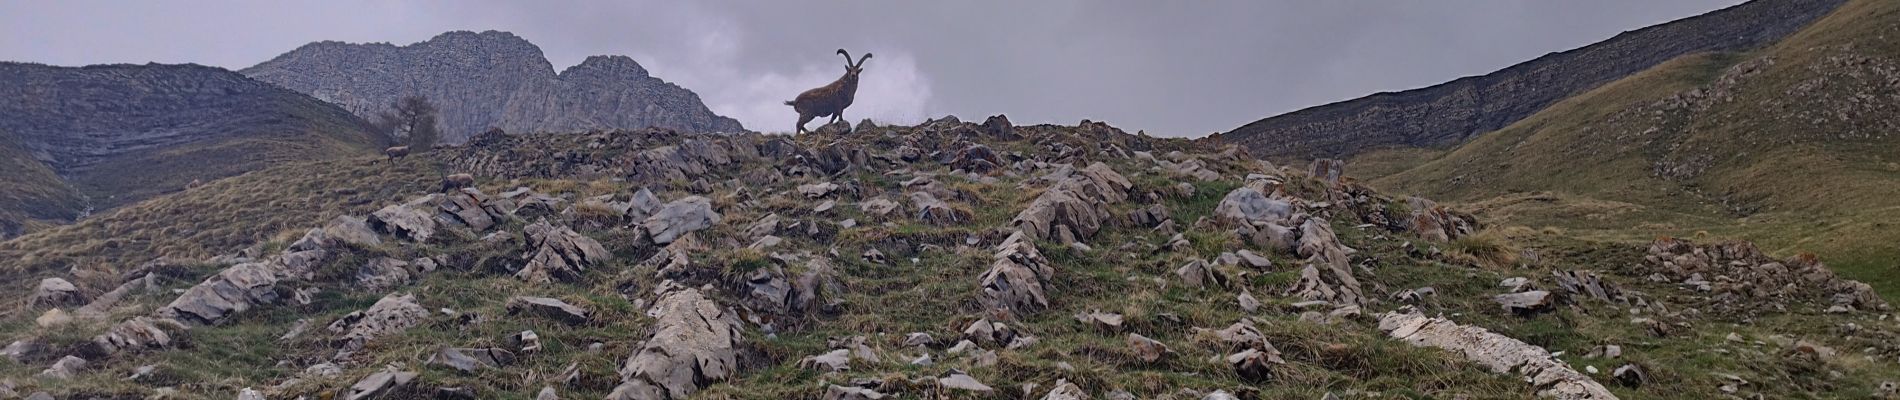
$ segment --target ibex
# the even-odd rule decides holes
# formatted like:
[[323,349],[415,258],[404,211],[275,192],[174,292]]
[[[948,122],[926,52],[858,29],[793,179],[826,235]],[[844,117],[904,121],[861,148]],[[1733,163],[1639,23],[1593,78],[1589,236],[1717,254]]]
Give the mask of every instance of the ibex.
[[409,146],[396,146],[385,149],[385,153],[389,160],[393,162],[394,160],[406,157],[410,152]]
[[862,65],[865,60],[872,57],[872,53],[865,53],[854,65],[847,52],[840,48],[837,52],[845,57],[846,63],[845,74],[837,80],[825,86],[806,91],[798,95],[794,100],[785,102],[786,105],[792,106],[799,115],[796,132],[801,133],[807,132],[805,125],[816,117],[828,116],[832,118],[826,124],[843,121],[842,112],[853,102]]
[[456,189],[474,187],[474,178],[471,174],[463,173],[458,173],[445,176],[442,180],[442,192],[448,192]]

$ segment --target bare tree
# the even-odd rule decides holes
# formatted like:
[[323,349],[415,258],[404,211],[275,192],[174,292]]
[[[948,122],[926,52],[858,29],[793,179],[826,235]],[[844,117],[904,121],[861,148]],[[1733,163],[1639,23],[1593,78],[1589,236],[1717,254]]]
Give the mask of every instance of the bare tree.
[[387,134],[392,143],[404,143],[415,152],[427,152],[441,138],[437,123],[437,110],[425,96],[404,96],[392,104],[392,110],[380,113],[378,123]]

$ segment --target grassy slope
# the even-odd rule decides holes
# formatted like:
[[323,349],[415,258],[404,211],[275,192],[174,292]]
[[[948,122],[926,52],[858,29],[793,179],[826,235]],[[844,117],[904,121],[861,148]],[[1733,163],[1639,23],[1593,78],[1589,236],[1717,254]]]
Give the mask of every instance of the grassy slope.
[[173,193],[97,215],[74,224],[57,226],[0,243],[0,273],[12,278],[40,271],[62,270],[74,267],[120,271],[159,257],[203,258],[226,253],[290,232],[321,225],[330,218],[347,213],[361,215],[411,194],[423,192],[438,182],[441,167],[419,158],[391,164],[378,158],[356,157],[332,160],[293,162],[234,177],[209,182],[203,187]]
[[[806,316],[802,325],[769,338],[748,324],[748,343],[765,360],[699,398],[814,398],[827,382],[935,376],[950,368],[962,368],[1000,391],[994,398],[1015,398],[1021,385],[1068,379],[1098,397],[1111,389],[1129,390],[1141,398],[1171,398],[1181,388],[1236,390],[1263,398],[1312,399],[1331,391],[1349,399],[1386,397],[1491,399],[1532,398],[1529,386],[1442,352],[1382,339],[1372,321],[1357,319],[1328,324],[1301,321],[1292,299],[1277,295],[1298,276],[1292,255],[1270,254],[1276,265],[1226,289],[1192,289],[1179,286],[1171,270],[1185,261],[1252,246],[1217,230],[1190,229],[1191,250],[1181,253],[1117,250],[1117,243],[1156,244],[1168,238],[1145,228],[1109,227],[1093,240],[1092,253],[1039,243],[1057,270],[1050,309],[1028,315],[1018,326],[1043,340],[1024,350],[999,350],[999,364],[982,368],[935,350],[935,366],[908,366],[903,359],[917,355],[897,345],[905,332],[922,331],[950,341],[976,314],[976,276],[989,266],[989,250],[956,246],[968,235],[988,235],[1028,203],[1036,191],[1018,189],[1018,177],[987,184],[941,175],[943,183],[970,194],[957,204],[977,211],[971,223],[940,228],[903,217],[880,219],[843,205],[822,219],[856,218],[863,223],[823,241],[792,234],[776,251],[846,254],[833,259],[848,290],[839,314]],[[27,388],[74,395],[139,395],[161,385],[177,387],[191,398],[230,398],[239,388],[271,386],[332,351],[331,335],[319,330],[287,343],[273,340],[300,318],[321,326],[382,296],[353,286],[348,274],[370,257],[447,254],[458,260],[407,288],[428,309],[446,308],[487,317],[467,328],[438,315],[422,326],[372,342],[339,377],[304,381],[299,392],[341,388],[388,362],[400,362],[422,372],[426,386],[469,386],[482,398],[526,399],[571,364],[580,366],[580,380],[560,390],[564,398],[598,398],[619,381],[613,369],[649,335],[651,320],[621,292],[657,285],[653,270],[634,266],[654,250],[623,230],[556,217],[607,245],[616,258],[570,283],[528,284],[507,275],[519,251],[464,238],[433,245],[348,249],[309,284],[323,289],[312,304],[263,306],[222,325],[191,330],[177,349],[105,359],[71,382],[22,379]],[[1630,266],[1642,257],[1636,246],[1578,240],[1560,233],[1509,231],[1445,246],[1452,253],[1486,250],[1507,257],[1521,247],[1543,254],[1544,264],[1454,264],[1406,255],[1399,243],[1417,238],[1360,230],[1354,221],[1333,221],[1345,244],[1360,250],[1362,281],[1388,291],[1432,285],[1439,292],[1420,306],[1428,313],[1480,325],[1559,352],[1572,364],[1608,370],[1624,362],[1581,358],[1599,343],[1624,345],[1627,360],[1644,364],[1656,381],[1643,387],[1611,386],[1623,399],[1716,398],[1723,373],[1741,376],[1770,398],[1864,397],[1876,383],[1900,377],[1851,351],[1820,366],[1787,363],[1774,346],[1724,341],[1730,331],[1756,341],[1780,333],[1850,351],[1882,345],[1832,331],[1847,321],[1887,330],[1868,315],[1821,315],[1796,304],[1797,312],[1750,320],[1702,319],[1667,337],[1651,337],[1631,323],[1625,307],[1592,300],[1534,317],[1511,316],[1488,301],[1503,277],[1526,276],[1543,281],[1552,266],[1604,270],[1607,280],[1680,308],[1678,287],[1644,281]],[[66,274],[69,262],[121,269],[155,255],[203,257],[258,243],[280,249],[295,231],[340,213],[357,214],[427,191],[437,165],[425,155],[393,166],[362,159],[296,164],[260,171],[154,199],[82,223],[38,233],[0,246],[27,267],[7,266],[7,282]],[[1195,340],[1191,327],[1222,327],[1250,316],[1289,362],[1266,381],[1246,381],[1207,358],[1225,354],[1216,345]],[[439,346],[500,346],[508,334],[532,328],[549,347],[506,368],[465,375],[422,363]],[[814,217],[792,190],[807,179],[746,188],[765,197],[750,207],[738,207],[729,188],[710,193],[726,222],[700,234],[711,242],[740,235],[746,224],[770,212],[797,219]],[[826,338],[868,333],[887,361],[834,376],[796,369],[798,358],[824,352]],[[1180,354],[1160,364],[1140,363],[1125,349],[1121,335],[1100,333],[1069,317],[1092,309],[1124,313],[1130,330],[1163,341]],[[571,327],[531,317],[509,316],[499,294],[550,295],[596,311],[596,322]],[[32,313],[0,314],[0,337],[39,336],[58,344],[85,340],[105,326],[94,323],[52,330],[32,327]],[[768,263],[760,253],[727,245],[693,255],[695,265],[718,271],[726,285],[741,281],[747,267]],[[1179,221],[1206,217],[1236,181],[1197,182],[1195,196],[1161,198]],[[523,181],[542,191],[573,198],[635,190],[623,181]],[[1124,160],[1110,160],[1143,191],[1167,191],[1178,179]],[[165,289],[189,287],[219,267],[193,264],[161,281]],[[902,193],[898,178],[872,172],[851,176],[871,193]],[[173,297],[165,292],[137,297],[114,318],[140,314]],[[1268,305],[1259,313],[1244,313],[1232,297],[1244,286]],[[43,365],[0,361],[0,376],[28,377]],[[848,255],[879,247],[896,262],[881,266]],[[142,384],[121,379],[142,365],[159,365],[157,377]],[[656,188],[665,200],[687,195],[680,184]],[[722,304],[738,304],[736,289],[719,289]],[[517,183],[485,182],[483,189],[493,194]],[[1143,205],[1131,202],[1113,206],[1115,216]],[[916,243],[942,243],[943,249],[917,252]],[[499,230],[519,233],[523,221],[511,221]],[[1227,166],[1226,177],[1241,176],[1248,170]],[[584,350],[594,341],[606,345],[600,353]],[[998,148],[1036,149],[1023,142]],[[1397,306],[1383,301],[1369,312]]]
[[69,218],[78,213],[84,208],[83,199],[48,167],[32,157],[4,132],[0,132],[0,186],[7,189],[0,192],[0,239],[44,225],[43,220]]
[[[1500,222],[1533,226],[1551,225],[1582,230],[1580,234],[1609,238],[1645,239],[1658,235],[1690,235],[1701,231],[1756,240],[1780,254],[1811,250],[1825,255],[1846,275],[1873,283],[1889,296],[1900,292],[1900,274],[1894,274],[1900,249],[1890,246],[1900,235],[1887,221],[1900,220],[1900,149],[1900,139],[1889,124],[1900,106],[1885,70],[1900,62],[1900,2],[1855,1],[1778,45],[1749,54],[1707,54],[1685,57],[1561,103],[1510,127],[1487,135],[1409,170],[1377,179],[1374,186],[1473,203]],[[1657,105],[1687,91],[1731,87],[1730,101],[1714,101],[1704,110],[1658,111]],[[1725,85],[1719,78],[1733,66],[1769,58],[1773,62],[1738,85]],[[1653,170],[1658,163],[1704,165],[1701,173],[1682,178],[1661,178]],[[1360,162],[1379,166],[1387,160],[1363,158]],[[1841,61],[1872,59],[1864,65]]]

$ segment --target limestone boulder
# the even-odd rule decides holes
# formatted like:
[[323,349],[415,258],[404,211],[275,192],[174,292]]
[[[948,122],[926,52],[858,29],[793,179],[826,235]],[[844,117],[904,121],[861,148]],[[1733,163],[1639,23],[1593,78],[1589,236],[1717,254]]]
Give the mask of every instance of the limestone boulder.
[[698,289],[675,289],[662,295],[647,313],[656,318],[653,334],[619,369],[622,381],[606,398],[614,400],[642,400],[685,399],[705,386],[731,378],[737,371],[737,349],[742,336],[742,325],[735,314],[702,294]]
[[430,315],[429,311],[416,303],[413,295],[392,293],[379,300],[369,308],[348,314],[331,323],[326,329],[338,335],[337,341],[341,343],[338,353],[339,357],[346,356],[360,350],[370,341],[380,337],[401,332],[425,322]]
[[685,234],[711,227],[721,221],[721,216],[713,210],[709,199],[699,196],[688,196],[666,204],[651,216],[640,223],[655,244],[668,244]]
[[1520,375],[1536,388],[1538,394],[1543,397],[1584,400],[1617,398],[1604,387],[1586,375],[1572,369],[1545,349],[1478,327],[1460,325],[1447,319],[1430,317],[1414,312],[1402,313],[1387,313],[1379,319],[1379,328],[1393,338],[1416,346],[1440,348],[1489,368],[1495,373]]
[[516,277],[527,281],[544,283],[559,279],[564,281],[577,279],[587,268],[605,263],[611,259],[612,254],[596,241],[565,226],[557,227],[542,219],[524,229],[527,237],[526,260],[523,266],[516,271]]
[[86,303],[85,297],[75,285],[64,279],[55,277],[41,279],[28,301],[30,305],[36,307],[65,307],[82,305]]
[[1012,234],[996,247],[991,267],[978,277],[982,292],[980,298],[988,308],[1014,314],[1037,311],[1049,307],[1048,290],[1054,271],[1052,265],[1037,249],[1033,241],[1020,231]]
[[514,296],[508,300],[506,307],[511,314],[529,314],[551,319],[571,325],[578,325],[588,321],[591,312],[558,299],[544,297],[522,296]]

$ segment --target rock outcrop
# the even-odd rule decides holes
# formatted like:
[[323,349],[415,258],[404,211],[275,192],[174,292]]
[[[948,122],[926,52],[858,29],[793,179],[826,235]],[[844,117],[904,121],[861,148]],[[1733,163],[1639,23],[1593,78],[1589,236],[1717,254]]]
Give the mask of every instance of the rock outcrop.
[[526,227],[527,241],[526,263],[515,273],[516,277],[533,282],[549,282],[554,279],[571,280],[576,278],[590,266],[599,265],[611,259],[612,255],[599,243],[566,227],[556,227],[543,220]]
[[690,196],[667,203],[641,224],[653,242],[662,245],[671,243],[682,235],[713,226],[721,221],[721,216],[712,209],[710,200],[699,196]]
[[456,144],[494,127],[513,132],[573,132],[614,128],[633,129],[653,126],[699,132],[743,132],[738,121],[713,114],[695,93],[655,77],[635,61],[625,56],[593,56],[557,74],[537,46],[511,33],[453,31],[405,47],[382,43],[355,44],[330,41],[311,43],[240,72],[244,75],[336,104],[367,119],[387,110],[402,95],[425,95],[437,107],[444,139]]
[[1004,312],[1010,315],[1018,315],[1043,309],[1049,306],[1048,292],[1055,272],[1049,261],[1036,249],[1035,242],[1022,232],[1017,230],[996,247],[991,268],[979,276],[982,302],[990,309]]
[[1785,310],[1789,307],[1826,304],[1825,312],[1884,311],[1890,308],[1868,284],[1839,277],[1811,254],[1803,254],[1783,260],[1774,260],[1750,242],[1734,241],[1701,245],[1682,239],[1661,238],[1651,244],[1642,264],[1652,272],[1652,280],[1679,282],[1687,289],[1705,293],[1708,306],[1718,311],[1745,313]]
[[1098,162],[1081,169],[1066,166],[1042,179],[1054,182],[1012,220],[1011,224],[1032,239],[1055,239],[1064,243],[1073,243],[1091,237],[1113,218],[1105,207],[1110,204],[1118,203],[1127,199],[1127,192],[1132,185],[1129,181],[1106,165]]
[[1514,373],[1521,375],[1536,388],[1540,396],[1568,400],[1617,399],[1607,389],[1587,376],[1565,365],[1545,349],[1475,326],[1463,326],[1442,318],[1432,318],[1413,312],[1393,312],[1380,317],[1379,327],[1393,338],[1416,346],[1433,347],[1457,353],[1500,374]]
[[429,311],[416,303],[412,294],[391,294],[382,298],[367,309],[350,313],[331,323],[326,329],[338,335],[338,340],[341,344],[338,354],[339,359],[362,349],[369,341],[386,335],[398,333],[422,323],[430,315]]
[[652,400],[685,399],[707,385],[733,377],[737,370],[737,347],[742,337],[742,325],[735,314],[706,297],[697,289],[685,288],[663,294],[648,313],[658,319],[654,325],[653,335],[619,369],[622,381],[606,398],[614,400]]

